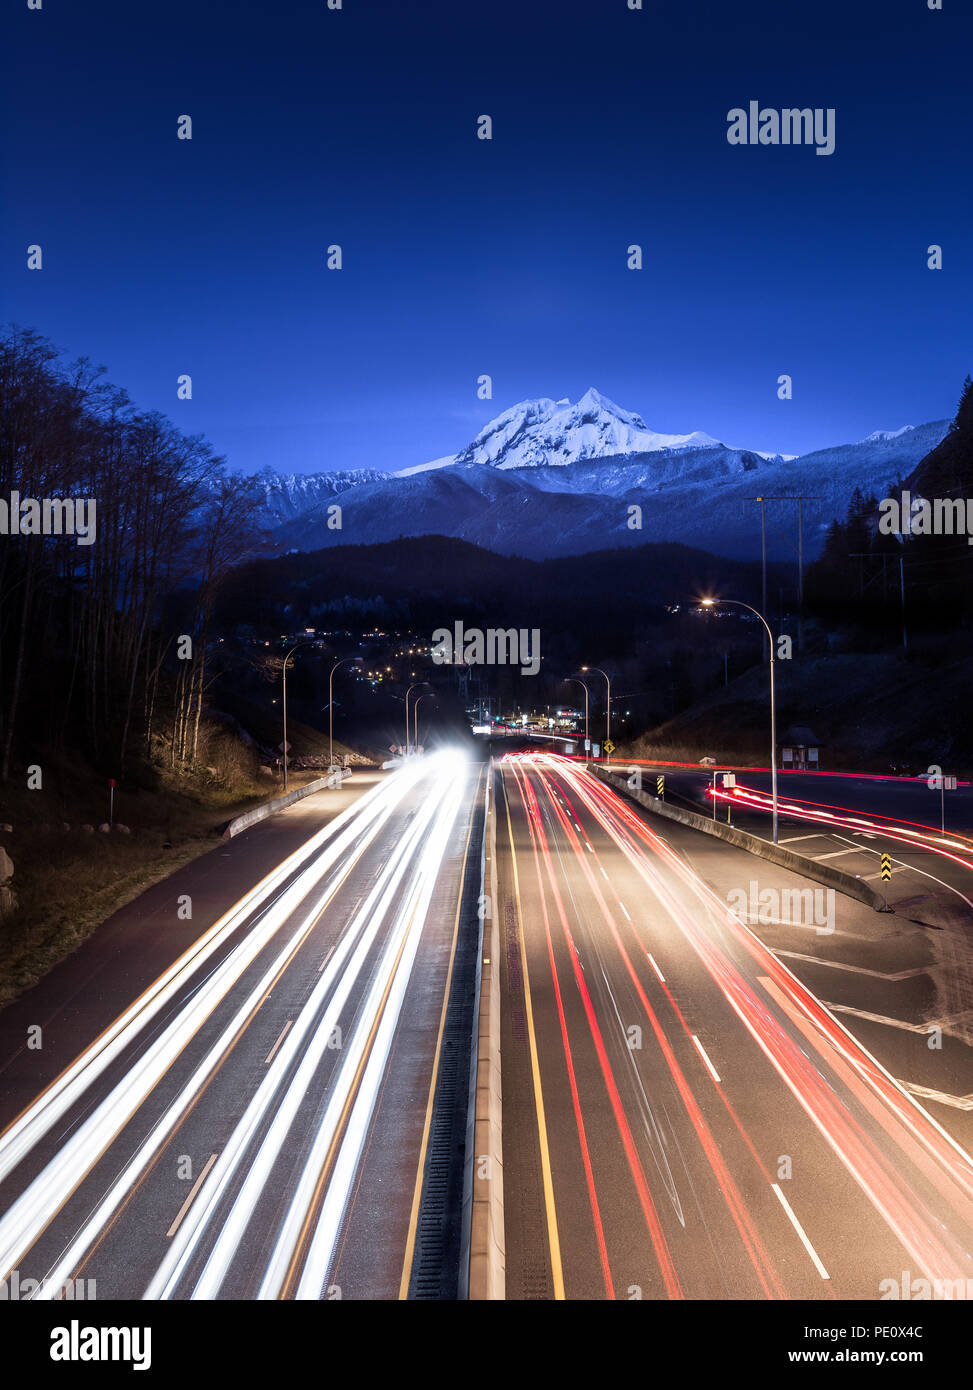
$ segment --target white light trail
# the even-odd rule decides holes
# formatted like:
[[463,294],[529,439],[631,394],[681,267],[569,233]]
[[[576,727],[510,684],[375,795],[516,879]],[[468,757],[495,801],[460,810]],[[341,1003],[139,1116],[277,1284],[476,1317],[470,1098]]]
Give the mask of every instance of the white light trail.
[[361,797],[273,870],[205,932],[46,1089],[0,1136],[0,1182],[4,1179],[48,1130],[53,1126],[144,1027],[185,987],[187,981],[246,919],[270,899],[283,882],[326,843],[351,827],[359,834],[375,816],[389,813],[392,804],[408,791],[408,778],[395,785],[392,777]]
[[[273,1121],[247,1168],[245,1180],[221,1226],[192,1297],[213,1299],[227,1276],[259,1198],[322,1059],[345,1004],[368,959],[386,915],[392,907],[412,856],[425,840],[428,824],[439,807],[434,786],[416,817],[396,845],[379,878],[358,911],[266,1075],[224,1149],[194,1207],[143,1296],[148,1299],[173,1297],[192,1257],[196,1253],[255,1136],[277,1098]],[[344,1042],[342,1067],[362,1046],[362,1023]],[[341,1112],[346,1098],[337,1081],[328,1113]],[[288,1073],[300,1055],[300,1064],[280,1097]],[[437,770],[432,759],[426,760],[426,772]],[[444,788],[451,782],[438,767]],[[322,1017],[320,1011],[326,999],[328,1004]]]
[[[93,1111],[22,1194],[0,1218],[0,1271],[13,1268],[154,1088],[180,1053],[243,973],[319,881],[355,844],[364,830],[355,817],[342,812],[343,829],[284,892],[186,1002],[167,1027]],[[344,866],[342,875],[320,895],[235,1015],[231,1023],[145,1141],[58,1263],[58,1270],[73,1266],[129,1191],[224,1055],[228,1044],[258,1006],[273,981],[307,935],[348,869]],[[385,796],[368,796],[363,841],[353,857],[361,854],[417,779],[414,774],[399,782],[393,777],[376,789]],[[122,1029],[108,1048],[100,1049],[92,1076],[82,1066],[74,1079],[80,1095],[116,1053],[132,1040]],[[54,1122],[43,1108],[47,1093],[20,1118],[28,1122],[38,1110],[38,1133],[26,1124],[17,1135],[17,1145],[26,1151]],[[72,1087],[61,1091],[57,1104],[61,1108]],[[57,1287],[45,1281],[38,1295]],[[135,1019],[136,1034],[145,1020]]]

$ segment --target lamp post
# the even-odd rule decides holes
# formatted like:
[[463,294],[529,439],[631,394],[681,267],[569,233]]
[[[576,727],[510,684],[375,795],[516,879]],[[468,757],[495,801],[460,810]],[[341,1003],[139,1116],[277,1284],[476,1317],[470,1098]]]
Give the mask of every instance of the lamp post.
[[[580,668],[583,672],[593,671],[602,674],[606,680],[607,689],[606,706],[606,730],[605,743],[610,742],[610,708],[611,692],[610,679],[605,671],[600,668],[589,668],[587,665]],[[606,754],[606,760],[610,762],[610,754]]]
[[358,657],[348,657],[338,660],[331,669],[329,676],[329,770],[334,766],[333,749],[333,677],[336,670],[347,661],[359,665],[362,659]]
[[407,690],[405,698],[405,718],[406,736],[405,755],[408,756],[410,749],[410,736],[409,713],[408,704],[411,691],[417,687],[426,683],[424,682],[414,682]]
[[581,684],[585,693],[585,760],[588,760],[590,748],[589,721],[589,692],[586,683],[578,677],[568,677],[563,679],[566,682],[575,682]]
[[287,702],[286,679],[288,663],[294,651],[305,645],[314,645],[313,642],[303,641],[293,645],[285,655],[282,670],[282,695],[283,717],[283,792],[287,792],[288,760],[287,721]]
[[718,604],[729,604],[742,607],[754,614],[761,622],[766,632],[769,650],[770,702],[771,739],[772,811],[772,842],[778,844],[778,803],[776,745],[775,678],[775,663],[773,634],[764,616],[752,606],[737,600],[708,598],[701,601],[703,607],[712,607]]
[[413,705],[414,747],[418,753],[418,708],[423,698],[434,698],[434,692],[427,692],[416,698]]

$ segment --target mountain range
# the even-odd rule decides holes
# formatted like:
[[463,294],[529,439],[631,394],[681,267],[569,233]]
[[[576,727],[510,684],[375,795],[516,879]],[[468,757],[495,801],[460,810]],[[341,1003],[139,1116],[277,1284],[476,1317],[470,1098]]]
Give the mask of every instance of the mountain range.
[[[604,547],[677,541],[732,558],[751,559],[760,543],[758,498],[803,498],[804,546],[808,559],[818,553],[831,520],[844,517],[854,488],[884,496],[945,438],[948,420],[875,432],[860,441],[793,457],[731,446],[701,431],[679,435],[655,433],[638,414],[623,409],[591,387],[578,401],[527,400],[499,414],[459,453],[399,471],[364,469],[284,476],[267,469],[255,478],[272,549],[278,553],[433,534],[460,538],[500,553],[543,558],[576,554]],[[795,555],[797,508],[791,500],[766,503],[768,556],[785,560]],[[329,507],[341,506],[341,529],[329,527]]]

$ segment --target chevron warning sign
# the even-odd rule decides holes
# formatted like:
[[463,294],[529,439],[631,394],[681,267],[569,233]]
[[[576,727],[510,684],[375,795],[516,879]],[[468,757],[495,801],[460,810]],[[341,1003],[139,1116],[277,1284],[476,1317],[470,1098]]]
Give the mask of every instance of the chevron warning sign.
[[657,797],[664,797],[665,783],[664,775],[657,775]]
[[881,856],[881,880],[887,882],[891,880],[892,872],[892,866],[891,855],[884,852]]

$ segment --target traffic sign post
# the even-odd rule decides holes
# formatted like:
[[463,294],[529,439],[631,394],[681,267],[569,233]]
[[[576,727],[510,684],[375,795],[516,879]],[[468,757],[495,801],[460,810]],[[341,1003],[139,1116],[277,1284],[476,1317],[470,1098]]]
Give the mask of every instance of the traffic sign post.
[[610,754],[614,751],[615,747],[614,743],[610,740],[606,740],[604,744],[604,750],[608,759],[610,759]]
[[113,826],[113,817],[114,795],[116,784],[116,779],[112,778],[109,781],[110,804],[109,819],[109,824]]
[[955,790],[957,787],[957,778],[954,776],[943,776],[938,779],[940,783],[941,795],[941,832],[945,834],[945,790]]
[[659,798],[664,799],[665,785],[665,780],[664,775],[661,774],[657,776],[656,782],[657,790],[657,795]]
[[[714,822],[717,818],[716,775],[722,775],[722,785],[724,790],[728,790],[736,786],[736,778],[734,773],[728,772],[719,773],[715,768],[712,775],[712,790],[713,816]],[[728,824],[729,822],[729,805],[728,807]]]

